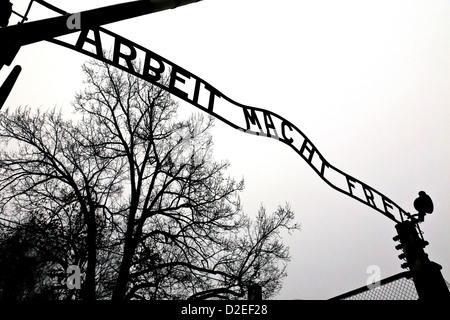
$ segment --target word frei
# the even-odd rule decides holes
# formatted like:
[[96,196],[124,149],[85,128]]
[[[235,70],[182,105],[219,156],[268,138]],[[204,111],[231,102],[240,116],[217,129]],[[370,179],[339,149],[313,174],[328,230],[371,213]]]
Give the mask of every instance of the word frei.
[[[246,133],[275,139],[287,145],[303,158],[322,180],[335,189],[381,213],[396,222],[403,221],[404,215],[409,216],[400,206],[373,188],[353,177],[343,172],[328,162],[305,134],[289,121],[274,113],[264,109],[243,105],[231,99],[199,77],[153,52],[127,39],[100,27],[96,29],[86,29],[80,30],[75,41],[64,41],[60,39],[53,39],[49,41],[66,47],[104,62],[151,83],[165,90],[227,124],[233,128]],[[113,49],[108,55],[104,49],[105,43],[109,43]],[[143,61],[143,65],[138,64]]]

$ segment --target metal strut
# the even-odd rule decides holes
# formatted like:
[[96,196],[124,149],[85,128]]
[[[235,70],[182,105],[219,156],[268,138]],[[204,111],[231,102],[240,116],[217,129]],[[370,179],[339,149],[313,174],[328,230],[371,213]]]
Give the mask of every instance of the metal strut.
[[[67,21],[71,18],[71,14],[64,12],[45,1],[37,0],[33,0],[46,7],[62,14],[62,16],[25,23],[0,29],[0,42],[5,46],[21,46],[73,33],[80,30],[68,28]],[[79,12],[82,18],[83,24],[83,29],[95,28],[99,26],[124,20],[182,6],[198,2],[203,0],[140,0],[138,1],[132,1],[85,11]]]

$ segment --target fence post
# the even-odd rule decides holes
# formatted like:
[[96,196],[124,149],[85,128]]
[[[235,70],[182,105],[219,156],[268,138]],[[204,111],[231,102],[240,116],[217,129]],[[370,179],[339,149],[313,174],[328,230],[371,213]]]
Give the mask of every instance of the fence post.
[[438,264],[429,260],[428,256],[423,249],[428,243],[419,237],[415,222],[411,221],[405,221],[395,225],[398,235],[394,237],[394,241],[400,241],[400,244],[396,246],[396,249],[400,249],[404,252],[398,256],[401,259],[405,259],[406,263],[402,264],[402,268],[409,269],[417,291],[420,300],[426,300],[450,298],[450,293],[441,272],[442,267]]
[[253,284],[255,285],[249,285],[247,286],[248,294],[248,300],[253,301],[261,301],[262,299],[262,289],[260,285]]

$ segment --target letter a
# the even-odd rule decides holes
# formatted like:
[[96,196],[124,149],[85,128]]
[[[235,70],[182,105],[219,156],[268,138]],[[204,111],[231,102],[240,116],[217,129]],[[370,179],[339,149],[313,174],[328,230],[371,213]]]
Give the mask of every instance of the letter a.
[[67,23],[66,24],[68,29],[71,30],[78,29],[76,30],[81,30],[81,13],[76,13],[72,15],[67,19]]
[[380,267],[376,265],[371,265],[367,268],[366,273],[371,274],[368,278],[366,284],[368,289],[372,290],[373,289],[380,287],[381,271]]
[[82,52],[84,51],[89,52],[89,51],[83,49],[85,43],[88,43],[95,46],[96,50],[96,54],[99,59],[103,59],[103,52],[101,40],[100,33],[98,29],[94,29],[92,30],[94,37],[94,39],[87,38],[90,30],[86,29],[81,31],[75,47],[77,51]]
[[67,279],[67,288],[71,290],[74,289],[80,289],[81,287],[80,270],[78,266],[74,265],[70,265],[67,269],[67,274],[71,274]]

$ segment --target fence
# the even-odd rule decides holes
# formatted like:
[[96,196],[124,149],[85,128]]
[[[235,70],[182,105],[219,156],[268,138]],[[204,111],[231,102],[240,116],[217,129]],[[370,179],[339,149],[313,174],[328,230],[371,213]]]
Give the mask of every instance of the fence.
[[[413,281],[409,272],[403,272],[380,281],[379,285],[372,288],[365,286],[330,299],[331,300],[418,300],[419,297]],[[446,282],[447,286],[450,291],[450,283]]]

